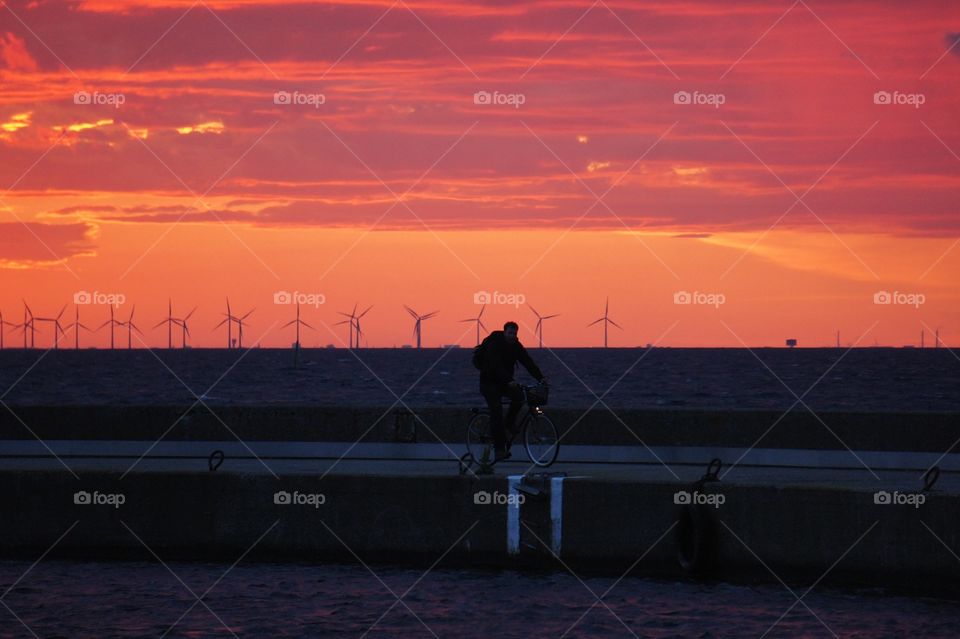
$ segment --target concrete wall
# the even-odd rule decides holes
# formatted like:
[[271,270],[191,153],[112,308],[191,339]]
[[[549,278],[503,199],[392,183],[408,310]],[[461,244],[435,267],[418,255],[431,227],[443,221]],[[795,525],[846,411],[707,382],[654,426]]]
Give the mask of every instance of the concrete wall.
[[[639,559],[638,570],[678,573],[676,524],[680,507],[674,503],[674,493],[691,488],[688,484],[624,482],[586,478],[530,478],[443,476],[287,476],[278,481],[266,475],[141,473],[126,476],[87,473],[80,482],[64,472],[2,473],[0,550],[4,555],[36,559],[64,532],[71,529],[51,554],[74,557],[135,557],[154,561],[136,535],[164,560],[178,558],[236,560],[267,532],[248,559],[312,561],[398,561],[431,564],[447,552],[444,565],[560,566],[550,549],[576,570],[594,570],[618,576]],[[873,493],[825,488],[781,488],[718,484],[707,484],[703,494],[724,495],[720,508],[702,507],[715,531],[716,565],[712,573],[724,578],[758,574],[773,580],[764,563],[780,578],[801,574],[816,579],[838,561],[831,579],[865,579],[875,584],[901,585],[910,582],[939,587],[953,581],[960,565],[943,544],[960,550],[956,521],[960,496],[930,493],[922,506],[874,504]],[[477,491],[510,496],[530,491],[510,522],[510,505],[475,504]],[[277,491],[325,495],[323,505],[274,503]],[[76,492],[124,495],[122,506],[74,503]],[[518,546],[510,553],[511,524]]]

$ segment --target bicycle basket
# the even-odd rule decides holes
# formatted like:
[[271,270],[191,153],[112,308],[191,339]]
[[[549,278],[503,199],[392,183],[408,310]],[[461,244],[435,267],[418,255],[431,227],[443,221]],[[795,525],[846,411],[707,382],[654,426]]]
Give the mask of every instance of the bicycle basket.
[[527,393],[528,403],[532,406],[539,406],[541,407],[547,405],[548,399],[548,387],[542,385],[538,385],[530,388]]

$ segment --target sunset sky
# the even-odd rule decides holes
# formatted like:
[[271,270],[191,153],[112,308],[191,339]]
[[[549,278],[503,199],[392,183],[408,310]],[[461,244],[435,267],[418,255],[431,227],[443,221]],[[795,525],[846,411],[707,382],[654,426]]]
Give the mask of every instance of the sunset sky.
[[[303,335],[304,346],[346,343],[338,312],[374,305],[362,324],[368,346],[410,344],[413,322],[401,305],[439,314],[423,324],[424,345],[474,344],[478,293],[499,293],[482,317],[489,330],[516,318],[524,341],[533,345],[534,312],[560,315],[544,324],[549,346],[602,345],[600,318],[609,297],[612,346],[782,346],[788,337],[805,346],[843,345],[912,345],[938,328],[947,346],[960,343],[960,4],[955,2],[779,1],[613,1],[449,2],[445,0],[365,0],[318,2],[250,0],[35,0],[0,3],[0,308],[6,321],[21,322],[25,299],[37,316],[73,319],[75,294],[119,295],[118,320],[133,308],[146,345],[166,346],[166,331],[155,328],[172,297],[176,317],[198,306],[190,324],[193,346],[224,346],[225,331],[215,331],[228,295],[235,312],[254,310],[244,340],[289,347],[294,306],[274,302],[277,291],[303,295],[302,317],[316,329]],[[80,321],[93,328],[110,317],[107,303],[81,304]],[[84,346],[109,344],[106,330],[80,336]],[[50,346],[53,332],[44,326],[36,345]],[[7,347],[23,338],[6,326]],[[893,304],[875,303],[885,290]]]

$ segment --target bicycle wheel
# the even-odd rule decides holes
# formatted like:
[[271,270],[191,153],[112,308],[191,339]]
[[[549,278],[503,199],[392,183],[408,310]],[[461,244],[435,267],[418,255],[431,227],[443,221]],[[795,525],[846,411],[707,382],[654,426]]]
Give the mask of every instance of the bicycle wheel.
[[490,423],[490,417],[488,413],[482,412],[473,416],[468,424],[467,437],[466,441],[468,452],[472,455],[475,460],[480,461],[487,447],[492,447],[493,441]]
[[530,459],[536,466],[547,467],[553,464],[559,453],[559,439],[558,432],[552,421],[544,414],[530,416],[524,431],[525,448]]

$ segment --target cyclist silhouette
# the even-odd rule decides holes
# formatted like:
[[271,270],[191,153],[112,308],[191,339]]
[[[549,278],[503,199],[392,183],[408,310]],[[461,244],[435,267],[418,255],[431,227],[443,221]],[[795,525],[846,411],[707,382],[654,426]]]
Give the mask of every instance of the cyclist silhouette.
[[[495,462],[512,456],[506,447],[506,427],[513,431],[517,416],[523,404],[524,395],[518,384],[514,379],[514,372],[517,362],[521,363],[531,375],[541,383],[546,384],[547,380],[518,339],[518,324],[512,321],[505,323],[502,331],[493,331],[486,337],[478,348],[477,366],[480,370],[480,391],[486,401],[490,412],[491,428],[495,450]],[[510,402],[506,417],[504,418],[501,402],[503,396],[510,398]]]

